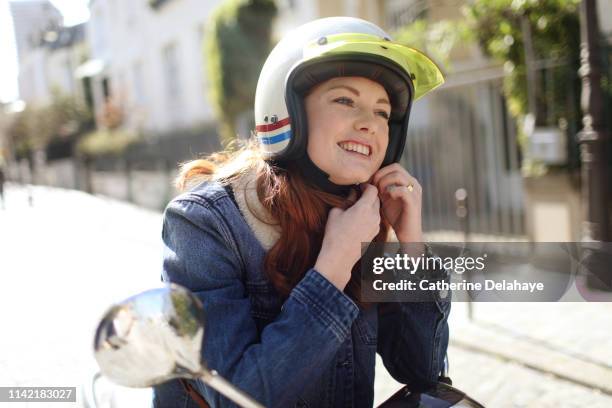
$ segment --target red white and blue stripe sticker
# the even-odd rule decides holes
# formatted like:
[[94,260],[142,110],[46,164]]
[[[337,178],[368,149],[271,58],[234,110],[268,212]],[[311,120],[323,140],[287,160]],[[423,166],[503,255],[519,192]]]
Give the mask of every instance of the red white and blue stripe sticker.
[[256,126],[256,130],[259,141],[263,144],[267,145],[276,144],[291,138],[291,134],[290,121],[289,117],[288,117],[274,123]]

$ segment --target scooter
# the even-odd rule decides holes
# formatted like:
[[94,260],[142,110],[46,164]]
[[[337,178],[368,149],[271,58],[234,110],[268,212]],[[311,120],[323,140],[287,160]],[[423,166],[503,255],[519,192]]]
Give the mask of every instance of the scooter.
[[[202,341],[205,331],[205,311],[199,299],[188,290],[176,284],[171,284],[166,287],[150,290],[129,298],[111,307],[102,318],[95,333],[94,346],[94,356],[101,371],[93,376],[90,386],[85,387],[84,402],[87,408],[101,408],[95,385],[103,378],[107,378],[117,384],[129,387],[151,387],[173,379],[199,379],[240,406],[246,408],[264,408],[261,404],[223,378],[214,370],[209,368],[202,359]],[[480,404],[448,383],[441,381],[425,392],[412,392],[405,386],[377,408],[485,408]],[[187,389],[194,399],[198,398],[193,389]],[[441,377],[449,382],[444,372]],[[184,385],[190,387],[185,380]]]

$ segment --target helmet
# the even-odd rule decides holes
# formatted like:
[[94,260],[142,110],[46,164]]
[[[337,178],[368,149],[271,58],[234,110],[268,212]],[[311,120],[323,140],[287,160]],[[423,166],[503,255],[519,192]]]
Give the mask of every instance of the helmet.
[[425,55],[416,50],[392,41],[384,31],[372,23],[361,19],[349,17],[332,17],[315,20],[299,27],[284,37],[274,48],[265,62],[259,77],[255,98],[255,133],[266,158],[280,163],[301,158],[306,152],[308,130],[303,97],[314,86],[331,78],[341,76],[359,76],[371,79],[381,84],[389,95],[392,109],[389,121],[389,142],[383,165],[399,161],[405,142],[411,105],[413,101],[442,84],[444,80],[439,68]]

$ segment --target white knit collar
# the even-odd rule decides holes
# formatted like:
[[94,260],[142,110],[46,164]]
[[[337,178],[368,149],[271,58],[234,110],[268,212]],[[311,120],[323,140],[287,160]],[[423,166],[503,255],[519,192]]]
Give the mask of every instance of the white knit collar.
[[234,192],[234,195],[239,208],[247,223],[262,246],[267,252],[276,243],[280,236],[280,229],[278,224],[264,207],[260,201],[257,194],[255,175],[252,173],[248,173],[237,178],[231,182],[231,187]]

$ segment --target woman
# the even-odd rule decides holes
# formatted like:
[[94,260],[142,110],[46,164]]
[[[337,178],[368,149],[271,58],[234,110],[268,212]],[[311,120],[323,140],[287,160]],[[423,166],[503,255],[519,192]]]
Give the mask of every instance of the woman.
[[[448,344],[449,301],[432,297],[431,302],[375,304],[361,299],[359,263],[362,242],[385,242],[392,230],[401,242],[421,243],[421,186],[397,161],[402,155],[411,102],[443,82],[440,72],[429,59],[414,50],[391,42],[380,28],[361,19],[338,17],[312,21],[289,34],[271,52],[260,74],[255,100],[256,142],[234,154],[184,164],[178,183],[189,191],[172,200],[165,211],[163,235],[165,246],[163,279],[186,286],[201,298],[208,316],[202,355],[209,366],[267,407],[307,406],[311,407],[372,406],[375,358],[378,351],[393,378],[418,390],[437,382]],[[179,382],[170,382],[155,388],[155,406],[197,406]],[[232,406],[231,402],[198,381],[191,383],[211,406]]]

